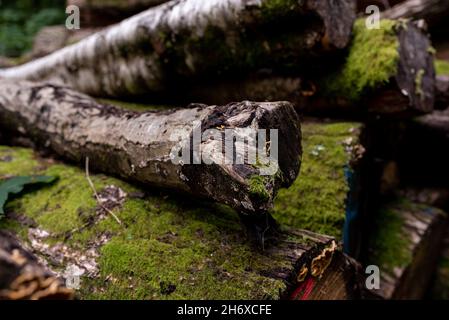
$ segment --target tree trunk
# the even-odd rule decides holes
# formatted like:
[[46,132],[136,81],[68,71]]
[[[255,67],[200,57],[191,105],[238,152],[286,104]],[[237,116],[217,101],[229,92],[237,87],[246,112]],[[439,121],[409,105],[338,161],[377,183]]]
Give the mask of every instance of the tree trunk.
[[344,48],[349,41],[356,11],[351,0],[334,1],[326,0],[311,0],[298,2],[293,0],[265,0],[254,2],[243,0],[175,0],[163,5],[150,9],[90,37],[41,59],[16,67],[0,71],[0,77],[33,80],[51,80],[68,85],[79,91],[98,96],[121,96],[172,91],[191,81],[191,77],[202,77],[206,79],[219,75],[230,73],[238,74],[248,69],[271,68],[306,68],[312,59],[336,48]]
[[380,270],[380,288],[371,290],[373,294],[385,299],[421,299],[424,295],[432,277],[435,268],[440,247],[446,227],[446,214],[441,210],[425,205],[416,204],[403,199],[397,202],[386,205],[377,215],[367,264],[379,266]]
[[33,300],[48,299],[71,299],[73,296],[73,291],[65,287],[60,279],[56,277],[53,273],[47,270],[38,262],[37,258],[24,248],[16,238],[8,232],[0,230],[0,300],[10,300],[29,299]]
[[[3,132],[15,137],[24,136],[32,140],[38,147],[50,150],[62,157],[82,164],[87,156],[94,168],[134,181],[177,190],[208,198],[231,206],[240,212],[261,217],[272,207],[275,194],[280,187],[290,185],[299,173],[301,150],[301,136],[298,118],[292,106],[288,102],[266,103],[243,102],[222,106],[191,105],[187,108],[168,111],[139,113],[99,104],[89,97],[64,87],[29,82],[2,80],[0,90],[0,124]],[[266,129],[277,129],[277,140],[274,131],[262,141],[263,136],[258,134],[256,128],[264,135]],[[266,145],[270,145],[270,156],[260,150],[267,151]]]

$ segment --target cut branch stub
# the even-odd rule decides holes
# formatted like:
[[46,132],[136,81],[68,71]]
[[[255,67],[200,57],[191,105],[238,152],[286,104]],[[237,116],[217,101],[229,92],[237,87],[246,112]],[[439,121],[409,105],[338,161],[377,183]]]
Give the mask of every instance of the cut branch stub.
[[249,214],[260,212],[266,213],[273,206],[273,199],[279,187],[290,185],[299,173],[301,150],[301,135],[298,117],[289,102],[257,103],[248,101],[221,106],[191,105],[187,108],[167,111],[138,113],[100,104],[89,97],[67,88],[48,84],[2,80],[0,90],[0,124],[3,132],[14,137],[23,136],[33,141],[37,147],[50,150],[60,156],[81,164],[87,156],[93,168],[145,184],[178,190],[227,204],[241,212]]

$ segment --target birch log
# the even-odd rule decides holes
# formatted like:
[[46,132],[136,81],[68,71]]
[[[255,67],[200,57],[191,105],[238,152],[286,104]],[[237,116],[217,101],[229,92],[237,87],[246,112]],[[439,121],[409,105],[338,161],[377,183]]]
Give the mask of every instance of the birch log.
[[311,59],[334,48],[344,48],[349,41],[355,14],[354,4],[352,0],[333,1],[329,0],[261,0],[257,1],[243,0],[175,0],[143,12],[71,46],[24,65],[0,71],[0,77],[43,81],[48,80],[67,85],[77,90],[91,95],[120,97],[130,95],[176,90],[190,77],[208,77],[230,72],[239,73],[246,69],[284,67],[289,69],[309,66]]
[[[169,111],[140,113],[122,110],[109,105],[101,105],[89,97],[64,87],[29,82],[2,80],[0,88],[0,126],[3,132],[15,137],[25,136],[33,141],[37,147],[48,149],[62,157],[80,163],[88,156],[92,167],[131,180],[160,187],[169,188],[208,198],[226,204],[249,216],[262,217],[272,206],[277,189],[282,186],[289,186],[295,179],[299,171],[301,150],[301,136],[298,118],[292,106],[287,102],[257,103],[249,101],[222,106],[191,105],[187,108]],[[262,162],[251,164],[247,150],[255,146],[252,142],[258,139],[258,145],[264,144],[260,137],[256,138],[245,133],[244,129],[278,129],[278,161],[270,155],[271,163],[264,162],[259,151],[257,155]],[[236,137],[234,153],[227,153],[224,141]],[[270,145],[270,153],[275,154],[276,140],[271,135],[264,140]],[[234,155],[230,163],[223,161],[226,154]],[[240,138],[249,140],[243,149],[240,144]],[[273,174],[262,172],[263,168],[268,171],[269,166],[274,169]],[[234,136],[228,136],[230,128],[236,128]],[[217,127],[218,136],[208,132]]]

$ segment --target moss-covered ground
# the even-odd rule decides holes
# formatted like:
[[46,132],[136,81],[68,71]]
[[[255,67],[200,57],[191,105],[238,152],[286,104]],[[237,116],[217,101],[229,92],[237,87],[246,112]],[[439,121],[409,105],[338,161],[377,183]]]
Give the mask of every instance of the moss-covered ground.
[[[41,174],[58,176],[59,180],[55,184],[26,194],[9,202],[6,211],[22,214],[34,220],[40,229],[48,231],[52,236],[45,240],[51,244],[62,242],[75,250],[83,251],[97,241],[100,236],[106,235],[109,240],[98,248],[99,275],[95,278],[83,277],[78,297],[85,299],[248,299],[277,298],[286,287],[283,281],[266,276],[272,271],[288,267],[283,259],[267,258],[264,253],[255,251],[248,242],[237,215],[233,210],[223,206],[204,202],[160,190],[140,189],[118,179],[101,174],[90,174],[97,191],[111,184],[122,188],[128,195],[122,207],[113,210],[124,225],[120,225],[110,216],[95,220],[97,203],[85,177],[83,169],[53,160],[43,159],[30,149],[1,146],[0,151],[0,178],[16,175]],[[280,192],[275,205],[274,215],[282,224],[340,237],[345,217],[345,200],[348,188],[343,171],[350,159],[346,144],[348,138],[355,138],[355,129],[360,125],[352,123],[323,124],[308,123],[303,125],[304,153],[300,178],[289,188]],[[14,220],[6,218],[0,221],[0,227],[15,231],[22,239],[27,240],[27,228]]]

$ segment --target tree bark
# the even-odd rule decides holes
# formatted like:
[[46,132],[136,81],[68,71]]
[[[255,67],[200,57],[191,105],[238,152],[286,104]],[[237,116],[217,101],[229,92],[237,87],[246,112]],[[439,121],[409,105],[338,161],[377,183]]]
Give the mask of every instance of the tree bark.
[[[94,168],[134,181],[177,190],[208,198],[228,205],[251,216],[261,216],[272,207],[275,194],[280,186],[289,186],[295,179],[299,171],[301,151],[301,136],[298,118],[292,106],[286,102],[264,103],[244,102],[221,106],[191,105],[187,108],[168,111],[139,113],[99,104],[89,97],[64,87],[20,81],[2,80],[0,90],[0,124],[3,132],[15,137],[24,136],[32,140],[38,147],[50,150],[62,157],[82,164],[87,156]],[[275,160],[276,136],[267,136],[266,143],[270,145],[271,161],[261,152],[256,152],[260,163],[251,163],[246,148],[253,152],[257,138],[242,132],[246,129],[278,129],[278,160]],[[234,143],[233,153],[229,153],[223,146],[225,139],[231,139],[228,129],[237,128],[233,133],[238,141]],[[240,138],[249,140],[244,149],[238,142]],[[214,136],[208,132],[215,128],[220,136]],[[259,139],[259,147],[265,147],[263,141]],[[268,170],[269,166],[274,171],[263,173],[263,169]],[[227,155],[231,163],[224,159]]]
[[354,3],[350,0],[335,1],[323,0],[294,1],[264,0],[258,2],[243,0],[175,0],[163,5],[150,9],[64,49],[24,65],[0,71],[0,77],[33,80],[50,80],[68,85],[77,90],[91,95],[120,97],[130,95],[163,92],[171,93],[190,81],[192,77],[209,79],[214,76],[264,68],[306,68],[314,58],[337,48],[343,48],[348,44],[355,15]]
[[56,277],[53,273],[43,267],[38,261],[36,257],[23,247],[20,243],[13,235],[6,231],[0,230],[0,300],[12,300],[29,299],[33,300],[48,299],[69,299],[73,298],[73,291],[65,287],[60,279]]
[[399,201],[395,203],[387,204],[377,216],[369,254],[368,264],[377,265],[380,269],[380,288],[370,290],[373,294],[385,299],[421,299],[424,295],[432,277],[447,224],[446,215],[443,211],[426,205],[421,205],[405,201]]

